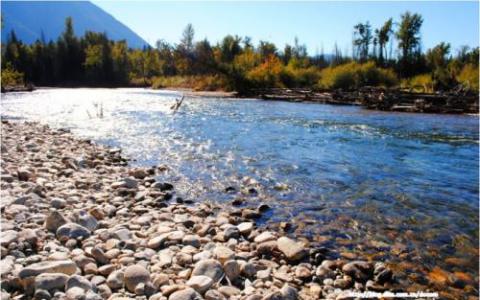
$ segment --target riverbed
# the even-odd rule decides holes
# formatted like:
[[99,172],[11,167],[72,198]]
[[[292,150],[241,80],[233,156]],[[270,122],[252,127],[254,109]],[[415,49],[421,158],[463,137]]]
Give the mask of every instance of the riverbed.
[[[234,202],[244,205],[268,204],[273,209],[261,220],[266,227],[277,227],[280,221],[293,224],[292,232],[309,236],[320,245],[338,250],[339,255],[348,258],[365,258],[388,261],[406,275],[398,279],[414,291],[423,288],[448,290],[453,295],[477,295],[478,272],[479,148],[478,116],[414,114],[371,111],[356,107],[243,99],[187,97],[176,114],[170,107],[182,96],[180,92],[143,89],[41,89],[28,93],[13,93],[2,95],[2,118],[40,121],[57,128],[67,128],[79,136],[120,148],[133,166],[155,166],[165,164],[169,169],[161,178],[175,184],[180,197],[197,202],[204,201]],[[439,283],[438,277],[456,276],[456,272],[468,277],[461,284],[451,279]]]

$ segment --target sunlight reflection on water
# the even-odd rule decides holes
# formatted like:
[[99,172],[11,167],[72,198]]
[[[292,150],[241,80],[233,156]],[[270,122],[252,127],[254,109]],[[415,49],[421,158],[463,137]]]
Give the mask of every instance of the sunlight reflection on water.
[[[440,249],[440,255],[432,261],[437,262],[450,255],[471,258],[460,249],[453,249],[448,245],[457,235],[467,236],[468,245],[475,248],[478,243],[478,116],[425,115],[377,112],[351,107],[249,100],[187,98],[177,113],[173,115],[170,107],[181,94],[171,91],[156,91],[144,89],[42,89],[29,93],[13,93],[2,96],[2,117],[43,121],[54,127],[70,128],[75,134],[122,148],[127,157],[134,159],[132,164],[151,166],[165,163],[173,170],[163,177],[175,183],[181,196],[195,200],[210,200],[229,201],[238,196],[224,193],[225,186],[243,187],[242,182],[252,177],[260,194],[241,196],[254,201],[269,201],[275,212],[267,222],[283,220],[305,221],[312,220],[313,224],[307,231],[313,236],[348,234],[351,239],[350,251],[358,239],[382,240],[388,243],[402,243],[421,252],[432,247]],[[402,234],[413,230],[413,238]],[[470,272],[477,274],[476,266]],[[104,118],[98,118],[101,110]],[[393,227],[397,232],[389,234]]]

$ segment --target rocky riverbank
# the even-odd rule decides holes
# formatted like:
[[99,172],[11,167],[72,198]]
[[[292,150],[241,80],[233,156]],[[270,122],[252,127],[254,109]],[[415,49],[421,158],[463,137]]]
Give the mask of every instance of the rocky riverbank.
[[172,184],[155,180],[165,167],[131,168],[118,149],[107,148],[87,140],[81,140],[64,130],[55,130],[37,123],[23,123],[2,121],[1,200],[1,261],[2,299],[159,299],[178,300],[209,299],[346,299],[351,292],[390,290],[396,276],[381,262],[331,260],[326,253],[335,249],[320,248],[304,239],[287,237],[283,233],[268,231],[256,226],[255,220],[269,207],[265,205],[255,208],[232,208],[210,203],[195,203],[177,197]]
[[403,112],[420,113],[466,114],[478,114],[479,108],[479,95],[469,91],[459,90],[440,93],[417,93],[395,89],[389,89],[370,87],[366,87],[353,91],[332,90],[316,91],[312,89],[291,88],[293,89],[280,88],[260,89],[252,90],[250,95],[267,100],[278,100],[296,102],[308,102],[339,105],[357,105],[374,110]]

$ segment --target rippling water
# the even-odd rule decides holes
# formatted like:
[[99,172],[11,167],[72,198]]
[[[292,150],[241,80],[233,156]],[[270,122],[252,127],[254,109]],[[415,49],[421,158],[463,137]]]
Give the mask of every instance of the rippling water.
[[[228,201],[242,196],[252,203],[260,200],[268,203],[274,208],[266,223],[289,220],[300,224],[298,230],[321,242],[338,248],[340,252],[366,255],[393,260],[415,262],[413,267],[427,273],[434,265],[453,271],[467,272],[478,281],[479,135],[478,116],[437,115],[376,112],[355,107],[267,101],[201,98],[186,98],[179,111],[174,115],[169,108],[179,96],[177,92],[136,89],[47,89],[26,93],[11,93],[2,97],[2,117],[42,121],[56,127],[70,128],[76,134],[122,148],[127,157],[134,159],[133,165],[156,165],[165,163],[173,169],[163,177],[176,183],[182,196],[194,200],[209,200]],[[255,181],[258,194],[225,193],[225,187],[232,186],[240,190]],[[463,266],[449,262],[451,257],[463,260]],[[102,108],[104,117],[96,117]]]

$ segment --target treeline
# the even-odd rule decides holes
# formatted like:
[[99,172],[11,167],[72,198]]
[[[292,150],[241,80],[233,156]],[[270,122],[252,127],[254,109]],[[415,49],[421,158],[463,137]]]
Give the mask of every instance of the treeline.
[[[437,91],[461,87],[478,93],[479,48],[462,47],[454,56],[449,43],[441,43],[427,52],[422,51],[420,31],[423,21],[420,15],[407,12],[402,15],[397,25],[391,18],[379,28],[374,30],[368,22],[355,25],[351,56],[344,53],[335,45],[332,55],[319,54],[314,56],[308,55],[306,47],[296,39],[293,45],[287,45],[282,49],[278,49],[275,44],[261,40],[258,45],[253,45],[250,38],[229,35],[213,46],[208,40],[195,41],[193,25],[188,24],[178,45],[172,45],[161,40],[157,42],[155,48],[129,49],[125,41],[110,41],[105,33],[88,32],[80,38],[74,34],[71,17],[66,19],[65,30],[56,42],[42,39],[31,45],[27,45],[18,40],[14,32],[10,33],[6,44],[2,46],[2,85],[21,82],[47,86],[70,85],[111,86],[141,85],[157,87],[186,87],[201,90],[234,90],[245,93],[254,88],[277,87],[301,87],[333,89],[354,89],[364,86],[400,87],[423,91]],[[392,47],[395,39],[396,50]]]

